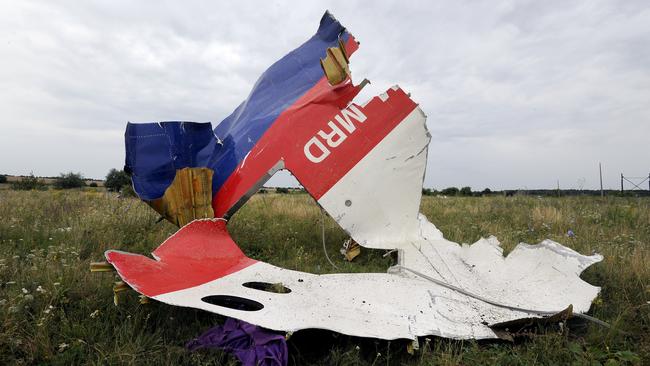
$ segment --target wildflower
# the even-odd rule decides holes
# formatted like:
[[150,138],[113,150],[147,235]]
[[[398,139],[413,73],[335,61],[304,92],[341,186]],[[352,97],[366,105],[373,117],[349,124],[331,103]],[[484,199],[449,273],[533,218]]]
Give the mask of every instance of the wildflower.
[[22,288],[22,293],[24,294],[28,294],[29,292],[30,291],[25,288]]
[[63,352],[70,346],[66,343],[61,343],[62,344],[59,344],[58,350],[59,352]]
[[9,312],[12,313],[16,313],[20,310],[15,306],[10,306],[8,309]]
[[570,228],[567,232],[566,236],[572,238],[576,236],[572,230]]
[[30,294],[26,294],[24,297],[24,300],[28,302],[30,302],[34,300],[34,296]]
[[36,290],[36,291],[40,293],[44,293],[48,292],[46,290],[42,288],[43,287],[39,285]]
[[99,315],[99,311],[98,309],[94,311],[90,314],[90,318],[94,319],[98,317]]

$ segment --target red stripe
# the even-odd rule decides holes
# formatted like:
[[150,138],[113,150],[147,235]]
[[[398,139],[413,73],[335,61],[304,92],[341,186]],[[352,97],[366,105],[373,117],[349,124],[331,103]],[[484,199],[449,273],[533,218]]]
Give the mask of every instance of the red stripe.
[[[388,91],[388,100],[384,102],[376,97],[364,107],[356,105],[368,118],[364,123],[355,123],[356,130],[351,134],[342,129],[347,137],[338,147],[329,149],[331,154],[321,163],[314,163],[308,160],[304,153],[304,145],[320,131],[331,131],[328,122],[335,121],[334,117],[361,91],[349,81],[342,85],[332,88],[324,77],[317,84],[293,105],[283,112],[257,143],[246,158],[226,181],[213,199],[213,206],[216,217],[221,217],[243,197],[278,161],[283,160],[286,167],[316,200],[324,194],[354,166],[417,106],[401,89]],[[353,41],[347,45],[351,51],[357,44]]]
[[157,260],[140,255],[115,251],[106,251],[106,259],[115,267],[122,279],[139,292],[149,297],[180,290],[200,285],[236,272],[258,262],[245,256],[231,238],[226,229],[226,221],[200,220],[186,225],[157,248],[153,253]]

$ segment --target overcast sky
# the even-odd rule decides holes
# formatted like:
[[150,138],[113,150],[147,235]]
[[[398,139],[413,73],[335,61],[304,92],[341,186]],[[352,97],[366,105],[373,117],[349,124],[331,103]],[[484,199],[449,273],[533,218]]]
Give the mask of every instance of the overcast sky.
[[[558,179],[562,188],[598,188],[598,161],[603,163],[605,187],[618,188],[621,173],[632,176],[650,173],[650,7],[649,1],[521,1],[369,2],[356,6],[353,1],[316,2],[238,1],[229,6],[217,1],[114,1],[0,1],[0,173],[51,176],[67,171],[81,172],[87,177],[104,177],[110,168],[122,168],[124,160],[123,132],[127,121],[139,122],[173,120],[220,122],[245,98],[258,76],[271,64],[314,34],[323,13],[327,8],[362,42],[350,65],[355,81],[372,80],[356,102],[361,102],[397,83],[408,92],[427,114],[432,138],[425,187],[470,186],[478,190],[485,188],[554,188]],[[289,177],[274,177],[276,185],[290,183]]]

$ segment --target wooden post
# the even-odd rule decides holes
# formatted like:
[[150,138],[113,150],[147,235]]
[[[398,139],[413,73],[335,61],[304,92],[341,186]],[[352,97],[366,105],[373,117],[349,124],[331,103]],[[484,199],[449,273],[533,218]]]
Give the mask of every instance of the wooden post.
[[601,197],[604,197],[603,185],[602,178],[602,165],[599,161],[599,167],[600,183]]

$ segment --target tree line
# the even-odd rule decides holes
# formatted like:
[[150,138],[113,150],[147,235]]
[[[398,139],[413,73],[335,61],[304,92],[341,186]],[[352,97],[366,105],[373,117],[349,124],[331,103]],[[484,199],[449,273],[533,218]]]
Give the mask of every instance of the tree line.
[[[97,182],[91,182],[87,184],[85,177],[80,173],[69,172],[62,173],[57,177],[53,179],[52,186],[56,189],[71,189],[87,187],[98,187]],[[122,170],[111,169],[107,175],[104,182],[104,186],[107,190],[117,192],[132,191],[130,176]],[[32,172],[30,175],[21,177],[21,179],[12,182],[8,182],[7,175],[0,175],[0,184],[10,183],[11,188],[15,190],[44,190],[48,189],[48,184],[41,178],[36,177]]]

